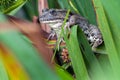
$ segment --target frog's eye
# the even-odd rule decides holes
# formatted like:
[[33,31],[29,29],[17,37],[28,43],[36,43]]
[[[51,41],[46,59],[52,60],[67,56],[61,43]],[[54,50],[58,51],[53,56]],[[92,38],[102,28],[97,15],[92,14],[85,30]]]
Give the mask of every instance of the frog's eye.
[[75,23],[75,19],[71,17],[70,20],[71,23]]
[[50,11],[51,16],[52,15],[56,15],[57,14],[55,10],[54,9]]
[[49,10],[48,8],[44,8],[46,9],[42,9],[42,12],[45,12]]

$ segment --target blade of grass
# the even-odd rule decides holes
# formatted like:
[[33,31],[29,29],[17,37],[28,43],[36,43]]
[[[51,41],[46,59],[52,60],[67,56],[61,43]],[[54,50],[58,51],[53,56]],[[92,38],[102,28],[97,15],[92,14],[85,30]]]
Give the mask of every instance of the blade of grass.
[[59,50],[59,47],[60,43],[59,43],[61,38],[63,37],[64,34],[65,36],[64,31],[63,29],[68,18],[70,12],[70,8],[67,12],[67,13],[64,20],[61,28],[62,28],[62,30],[59,37],[58,38],[56,44],[55,50],[53,55],[52,60],[53,61],[57,50]]
[[75,12],[79,14],[79,11],[78,10],[71,1],[72,0],[69,0],[69,3],[71,7],[72,7]]
[[72,7],[70,6],[68,1],[66,0],[58,0],[58,2],[62,9],[71,9],[69,10],[74,11]]

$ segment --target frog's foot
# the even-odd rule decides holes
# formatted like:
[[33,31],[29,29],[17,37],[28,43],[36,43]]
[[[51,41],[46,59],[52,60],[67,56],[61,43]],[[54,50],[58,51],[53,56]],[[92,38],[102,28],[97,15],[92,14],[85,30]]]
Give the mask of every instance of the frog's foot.
[[55,31],[51,31],[51,32],[47,39],[48,40],[52,39],[55,35],[56,34]]

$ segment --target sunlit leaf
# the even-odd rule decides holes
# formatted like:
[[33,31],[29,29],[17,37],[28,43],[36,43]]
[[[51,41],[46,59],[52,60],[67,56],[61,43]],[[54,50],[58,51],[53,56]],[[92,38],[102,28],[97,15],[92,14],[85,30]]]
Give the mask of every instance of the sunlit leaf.
[[14,59],[16,58],[12,55],[14,54],[10,54],[12,53],[5,48],[6,47],[1,46],[0,48],[2,53],[0,53],[1,58],[2,58],[4,63],[4,67],[7,71],[10,79],[13,80],[29,80],[28,75],[26,73],[26,71],[25,71],[17,60],[18,59]]

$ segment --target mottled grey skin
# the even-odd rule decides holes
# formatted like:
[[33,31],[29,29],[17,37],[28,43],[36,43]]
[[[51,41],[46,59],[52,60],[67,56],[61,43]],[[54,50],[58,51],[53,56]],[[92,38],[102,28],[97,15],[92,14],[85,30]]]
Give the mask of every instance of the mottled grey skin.
[[[65,31],[68,27],[69,30],[70,26],[77,24],[77,26],[78,24],[86,36],[89,42],[93,49],[94,48],[95,48],[102,44],[103,41],[101,33],[99,29],[97,29],[99,28],[89,23],[88,20],[87,20],[83,17],[77,14],[70,12],[68,19],[65,25]],[[39,18],[39,20],[42,24],[43,23],[49,24],[52,30],[52,31],[49,37],[54,36],[56,34],[58,38],[60,36],[61,28],[63,22],[65,18],[67,11],[68,10],[58,9],[43,9],[42,14]]]

